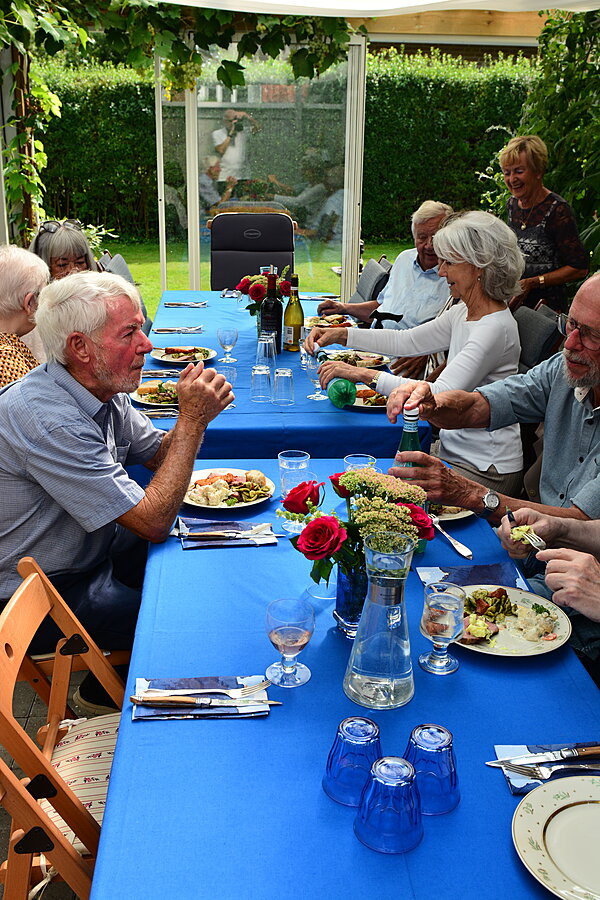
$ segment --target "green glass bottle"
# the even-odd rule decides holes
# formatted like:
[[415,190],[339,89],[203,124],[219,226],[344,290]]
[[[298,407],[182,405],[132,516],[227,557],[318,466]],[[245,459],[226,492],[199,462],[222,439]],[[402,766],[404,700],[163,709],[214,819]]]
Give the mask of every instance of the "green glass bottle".
[[[338,408],[343,408],[346,406],[352,406],[356,400],[357,388],[355,384],[347,379],[335,377],[328,384],[326,389],[329,400]],[[316,355],[320,363],[329,359],[326,353],[321,352]]]
[[[398,452],[411,451],[420,451],[421,449],[418,431],[419,412],[418,408],[414,409],[407,409],[403,407],[403,433],[398,448]],[[397,467],[413,467],[414,463],[397,463]]]

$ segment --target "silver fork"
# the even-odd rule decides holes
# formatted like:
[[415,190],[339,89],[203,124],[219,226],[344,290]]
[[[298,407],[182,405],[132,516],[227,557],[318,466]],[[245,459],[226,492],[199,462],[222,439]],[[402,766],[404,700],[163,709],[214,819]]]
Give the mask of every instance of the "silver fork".
[[185,690],[169,690],[149,689],[143,692],[144,697],[154,696],[158,697],[162,695],[177,695],[186,696],[190,695],[221,694],[225,695],[232,699],[238,699],[250,696],[270,686],[271,682],[269,680],[265,680],[256,684],[233,689],[213,688]]
[[536,780],[540,780],[544,781],[549,779],[557,772],[564,770],[580,771],[585,770],[600,772],[600,760],[597,765],[581,764],[571,764],[557,765],[552,767],[540,765],[518,765],[505,763],[503,767],[509,771],[520,775],[533,777]]
[[546,544],[543,539],[538,536],[534,531],[528,531],[530,532],[525,532],[522,536],[524,540],[528,542],[534,549],[538,550],[542,550],[546,549]]

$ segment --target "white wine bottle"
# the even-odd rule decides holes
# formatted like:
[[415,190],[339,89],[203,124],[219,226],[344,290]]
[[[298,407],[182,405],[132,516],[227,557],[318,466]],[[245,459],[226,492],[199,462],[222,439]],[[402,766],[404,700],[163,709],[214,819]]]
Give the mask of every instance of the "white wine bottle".
[[299,299],[298,284],[298,275],[293,273],[290,277],[291,288],[289,300],[284,313],[284,350],[298,352],[299,350],[299,342],[301,331],[304,321],[304,313]]

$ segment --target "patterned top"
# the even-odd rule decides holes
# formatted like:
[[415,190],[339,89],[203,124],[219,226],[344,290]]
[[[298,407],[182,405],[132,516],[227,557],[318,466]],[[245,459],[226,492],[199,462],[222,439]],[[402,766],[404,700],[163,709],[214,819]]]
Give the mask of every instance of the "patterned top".
[[12,333],[0,333],[0,388],[20,378],[39,364],[35,356],[18,336]]
[[[521,209],[516,198],[510,197],[507,207],[509,227],[513,230],[525,259],[524,277],[536,277],[564,266],[571,266],[577,269],[588,269],[589,257],[581,241],[572,209],[564,199],[551,191],[544,200],[529,209]],[[545,304],[556,310],[565,311],[566,285],[547,286],[529,291],[524,304],[533,309],[542,298]]]

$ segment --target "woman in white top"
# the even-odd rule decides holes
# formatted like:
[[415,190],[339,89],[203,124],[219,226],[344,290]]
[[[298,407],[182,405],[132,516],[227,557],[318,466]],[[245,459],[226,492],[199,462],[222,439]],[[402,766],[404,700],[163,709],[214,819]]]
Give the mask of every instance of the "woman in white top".
[[[451,294],[459,302],[435,319],[408,330],[313,329],[304,346],[312,353],[331,343],[339,343],[352,348],[399,356],[412,356],[447,351],[447,365],[432,386],[433,393],[456,389],[469,390],[517,374],[520,354],[518,328],[506,304],[518,291],[524,263],[513,232],[501,221],[489,213],[471,211],[448,216],[432,240],[439,263],[439,274],[446,277]],[[514,494],[520,487],[522,472],[522,452],[519,425],[514,425],[492,432],[481,429],[440,430],[439,456],[453,467],[482,484]],[[408,379],[329,360],[319,369],[324,387],[335,375],[366,383],[387,395]]]

